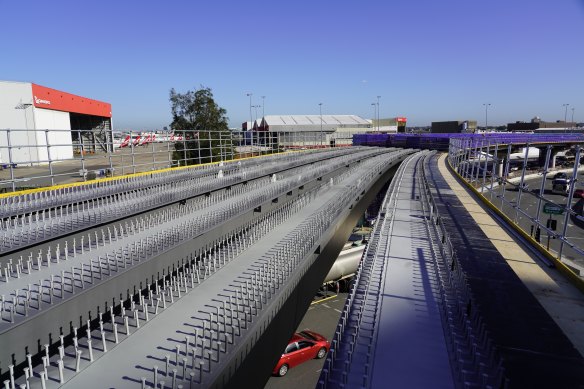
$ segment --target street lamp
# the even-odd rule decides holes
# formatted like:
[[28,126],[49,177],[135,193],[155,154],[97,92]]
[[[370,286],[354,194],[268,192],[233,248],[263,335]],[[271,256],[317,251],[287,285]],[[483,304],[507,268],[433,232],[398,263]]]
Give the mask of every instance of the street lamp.
[[323,119],[322,121],[322,104],[324,103],[319,103],[318,106],[319,104],[320,120],[320,130],[322,134]]
[[[252,109],[252,93],[248,93],[245,95],[249,97],[249,105],[250,119],[250,123],[253,122]],[[248,129],[249,131],[249,128]]]
[[379,133],[380,127],[380,111],[379,100],[381,96],[377,96],[377,117],[378,131]]
[[252,105],[253,108],[255,108],[255,114],[256,122],[258,118],[256,117],[258,116],[257,113],[257,108],[262,107],[261,105]]
[[[245,95],[249,97],[249,103],[250,121],[250,126],[252,126],[253,119],[252,114],[252,93],[248,93]],[[252,154],[253,157],[253,133],[251,133],[250,140],[251,138],[250,143]],[[247,131],[250,131],[250,128],[247,128]]]
[[571,109],[572,113],[571,120],[572,125],[574,126],[574,113],[575,109],[573,106]]
[[488,107],[492,105],[489,103],[483,103],[483,106],[485,106],[485,132],[488,128]]
[[371,103],[371,105],[372,105],[374,109],[374,113],[373,120],[377,121],[377,107],[376,103]]
[[565,107],[565,116],[564,123],[566,126],[567,120],[567,113],[568,107],[570,104],[568,103],[562,104],[563,107]]
[[267,96],[261,96],[262,100],[262,118],[266,117],[265,116],[265,97]]

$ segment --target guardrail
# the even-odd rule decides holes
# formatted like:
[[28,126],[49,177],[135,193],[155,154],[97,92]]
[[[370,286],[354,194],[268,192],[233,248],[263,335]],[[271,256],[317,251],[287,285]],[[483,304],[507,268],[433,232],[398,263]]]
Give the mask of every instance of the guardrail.
[[[554,145],[538,146],[538,154],[530,143],[510,143],[504,144],[487,139],[480,140],[474,139],[454,138],[450,140],[449,162],[454,171],[483,197],[490,207],[499,212],[504,219],[515,227],[541,251],[565,266],[580,277],[584,276],[584,246],[579,242],[584,236],[584,211],[584,194],[577,189],[584,189],[579,183],[580,161],[584,155],[581,144],[573,145],[568,158],[563,156],[563,164],[574,165],[559,171],[567,174],[566,181],[557,181],[551,175],[554,163]],[[536,188],[529,186],[529,181],[540,178]],[[518,148],[522,149],[518,154],[512,151]]]
[[0,129],[0,193],[91,180],[104,177],[119,176],[175,167],[233,160],[294,150],[351,146],[353,133],[301,132],[213,131],[196,131],[176,133],[170,131],[113,133],[109,131],[102,132],[56,129]]
[[428,232],[438,246],[440,254],[434,264],[439,284],[438,290],[440,294],[441,317],[453,374],[456,384],[460,387],[468,385],[477,385],[477,387],[506,387],[508,383],[501,360],[497,353],[495,345],[486,328],[479,308],[474,299],[465,274],[461,267],[447,229],[443,222],[426,176],[424,167],[426,155],[422,160],[421,176],[422,183],[420,191],[422,197],[421,205],[429,217]]

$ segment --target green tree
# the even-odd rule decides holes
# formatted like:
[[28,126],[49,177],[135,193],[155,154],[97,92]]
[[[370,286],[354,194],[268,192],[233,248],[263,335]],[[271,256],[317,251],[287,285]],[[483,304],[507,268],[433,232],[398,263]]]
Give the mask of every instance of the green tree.
[[231,134],[228,128],[226,110],[218,106],[214,100],[211,89],[201,86],[199,90],[189,91],[183,94],[176,92],[173,87],[170,91],[170,102],[173,119],[171,127],[176,135],[183,136],[184,141],[176,141],[174,145],[173,160],[180,161],[180,165],[187,165],[219,161],[226,158],[232,158],[233,154],[231,138]]

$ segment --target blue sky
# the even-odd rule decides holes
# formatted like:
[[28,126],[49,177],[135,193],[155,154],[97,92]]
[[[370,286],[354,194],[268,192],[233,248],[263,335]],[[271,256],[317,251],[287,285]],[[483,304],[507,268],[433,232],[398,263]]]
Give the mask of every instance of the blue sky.
[[265,114],[318,114],[321,101],[323,114],[356,114],[369,119],[374,115],[371,104],[379,94],[381,117],[406,116],[410,125],[425,125],[434,120],[476,119],[484,125],[484,103],[490,103],[489,124],[500,124],[539,116],[546,120],[564,119],[563,103],[570,103],[575,119],[584,122],[584,0],[469,0],[283,1],[175,1],[34,1],[23,2],[0,0],[0,79],[31,82],[112,103],[115,129],[159,129],[171,122],[168,94],[172,86],[180,92],[206,85],[212,89],[218,104],[227,109],[231,126],[238,127],[249,118],[249,92],[253,93],[253,104],[261,105],[261,96],[265,96]]

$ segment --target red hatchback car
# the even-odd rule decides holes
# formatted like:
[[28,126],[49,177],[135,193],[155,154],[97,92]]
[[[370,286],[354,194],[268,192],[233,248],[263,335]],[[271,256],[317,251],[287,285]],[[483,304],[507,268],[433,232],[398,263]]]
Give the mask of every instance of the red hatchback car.
[[288,344],[278,363],[273,370],[273,374],[280,376],[285,376],[289,369],[306,361],[314,358],[321,359],[326,355],[330,347],[330,344],[324,336],[308,330],[304,330],[293,335]]

